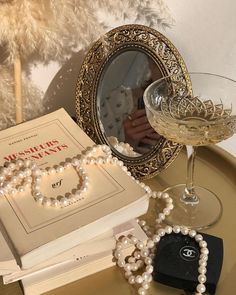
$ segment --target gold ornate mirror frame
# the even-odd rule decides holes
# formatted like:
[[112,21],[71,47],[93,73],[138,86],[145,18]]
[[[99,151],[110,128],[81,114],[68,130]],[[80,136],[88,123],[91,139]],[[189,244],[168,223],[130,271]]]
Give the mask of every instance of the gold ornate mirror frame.
[[[157,31],[148,27],[140,25],[126,25],[114,29],[110,31],[103,37],[93,44],[86,56],[81,67],[76,85],[76,109],[77,123],[90,137],[95,143],[99,144],[103,143],[109,145],[108,141],[101,129],[99,122],[98,106],[97,99],[99,83],[104,72],[111,59],[127,50],[135,50],[140,51],[148,55],[156,63],[164,77],[172,73],[182,84],[186,85],[187,89],[191,89],[191,84],[187,69],[183,60],[176,48],[167,38]],[[139,157],[128,157],[113,149],[113,155],[123,161],[132,175],[139,179],[143,179],[152,177],[171,164],[178,154],[181,148],[181,146],[162,137],[151,151]]]

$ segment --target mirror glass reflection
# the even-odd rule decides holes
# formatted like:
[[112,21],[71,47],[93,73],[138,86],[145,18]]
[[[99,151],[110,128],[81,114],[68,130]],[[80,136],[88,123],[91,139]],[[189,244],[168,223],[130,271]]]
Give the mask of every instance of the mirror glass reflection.
[[134,50],[126,50],[112,58],[104,70],[99,83],[98,92],[98,98],[97,103],[100,125],[109,143],[119,152],[128,156],[138,157],[149,152],[155,147],[161,137],[150,125],[147,119],[143,99],[143,95],[144,91],[149,84],[163,76],[158,66],[152,58],[142,51]]

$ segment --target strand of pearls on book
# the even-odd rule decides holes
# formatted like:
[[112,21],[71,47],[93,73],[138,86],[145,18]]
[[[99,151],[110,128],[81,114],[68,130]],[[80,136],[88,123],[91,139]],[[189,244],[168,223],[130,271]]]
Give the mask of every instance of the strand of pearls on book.
[[[117,260],[117,264],[119,267],[124,269],[124,274],[128,281],[132,285],[136,285],[137,289],[139,295],[145,295],[150,286],[151,281],[152,283],[152,274],[154,269],[152,265],[156,246],[164,236],[173,233],[185,235],[194,239],[199,244],[201,255],[200,253],[198,272],[198,283],[196,287],[195,295],[202,295],[206,290],[205,283],[206,281],[207,263],[209,251],[207,247],[207,242],[203,240],[203,236],[195,231],[184,226],[175,225],[174,227],[167,225],[164,227],[160,227],[165,218],[167,214],[168,216],[173,208],[172,200],[167,193],[157,192],[150,192],[153,198],[163,199],[166,203],[166,205],[162,212],[158,214],[158,218],[155,220],[156,224],[156,232],[152,235],[150,229],[145,220],[136,220],[149,237],[146,243],[138,240],[135,236],[131,235],[122,237],[117,241],[114,255]],[[131,256],[127,257],[123,257],[122,250],[130,243],[134,245],[135,249]],[[144,269],[143,273],[139,272]],[[136,271],[137,275],[134,275]]]
[[[85,171],[84,166],[90,164],[98,165],[108,163],[113,164],[117,164],[130,174],[127,170],[123,163],[116,158],[112,157],[111,149],[106,145],[95,145],[84,150],[83,154],[66,161],[62,164],[44,169],[39,168],[36,163],[28,159],[24,160],[20,159],[15,162],[9,162],[3,167],[1,167],[0,174],[0,196],[7,194],[14,195],[19,193],[23,193],[26,189],[31,188],[32,195],[37,203],[46,207],[60,208],[66,206],[71,203],[85,199],[89,186],[89,177]],[[59,196],[55,198],[51,198],[43,195],[41,191],[41,186],[43,178],[60,173],[64,173],[65,169],[74,168],[78,174],[79,183],[77,189],[72,189],[73,193],[68,191],[63,197]],[[97,153],[103,153],[103,156],[96,156]]]

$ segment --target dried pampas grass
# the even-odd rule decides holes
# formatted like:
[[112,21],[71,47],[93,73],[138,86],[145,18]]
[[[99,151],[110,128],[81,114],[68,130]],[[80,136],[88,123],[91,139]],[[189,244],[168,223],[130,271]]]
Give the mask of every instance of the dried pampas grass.
[[[0,123],[0,130],[5,129],[16,124],[15,119],[15,109],[14,86],[14,81],[12,75],[7,67],[0,66]],[[22,83],[23,111],[23,117],[24,121],[32,119],[43,114],[44,110],[42,103],[42,99],[43,95],[41,91],[40,92],[36,86],[26,77],[28,76],[23,75]]]
[[[87,1],[65,0],[13,0],[0,2],[0,18],[1,22],[0,31],[0,44],[6,44],[8,55],[7,63],[11,65],[19,52],[21,59],[28,62],[56,60],[61,61],[76,48],[79,40],[80,46],[87,46],[90,38],[83,39],[85,32],[90,36],[93,37],[95,33],[94,27],[96,22],[88,6]],[[82,36],[78,37],[81,32]]]
[[84,48],[100,37],[107,30],[126,23],[139,23],[153,27],[170,25],[173,21],[163,0],[138,0],[134,1],[128,0],[124,1],[104,0],[4,0],[0,0],[0,18],[1,22],[0,31],[0,45],[5,45],[8,55],[6,62],[11,65],[19,52],[22,59],[28,62],[42,61],[46,62],[50,60],[62,61],[74,51]]
[[[107,0],[0,0],[0,76],[0,130],[15,124],[15,115],[14,86],[12,70],[12,66],[19,55],[24,69],[29,69],[32,63],[43,62],[56,61],[62,64],[75,52],[86,49],[91,43],[99,38],[109,30],[117,26],[129,23],[137,23],[156,28],[169,26],[174,22],[163,0],[125,0],[121,1]],[[23,115],[24,121],[39,116],[42,112],[42,95],[25,75],[22,82],[23,110]]]

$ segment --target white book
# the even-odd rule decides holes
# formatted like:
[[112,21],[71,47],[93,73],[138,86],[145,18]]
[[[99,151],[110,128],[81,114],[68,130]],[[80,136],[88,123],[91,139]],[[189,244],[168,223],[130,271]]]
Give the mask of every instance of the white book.
[[[99,235],[118,225],[143,214],[147,212],[149,199],[144,190],[119,167],[110,164],[98,165],[86,165],[85,169],[89,176],[90,184],[86,197],[83,201],[76,201],[63,208],[56,209],[43,207],[36,203],[30,190],[14,195],[6,195],[0,199],[0,229],[11,250],[22,269],[28,269],[50,258]],[[63,109],[36,119],[18,125],[0,132],[0,165],[7,161],[19,158],[28,158],[35,161],[42,168],[51,167],[60,163],[81,153],[86,147],[94,145],[93,141],[85,134]],[[70,191],[78,185],[78,176],[75,169],[66,169],[63,175],[57,173],[42,184],[42,190],[46,196],[55,197]],[[58,181],[61,186],[54,186]]]
[[[111,250],[94,255],[82,258],[80,260],[68,262],[47,270],[43,270],[34,275],[34,274],[22,279],[21,283],[25,295],[38,295],[80,279],[113,266],[116,264]],[[133,234],[140,240],[145,242],[147,240],[147,236],[139,226],[137,226]],[[134,251],[134,246],[130,244],[123,251],[123,255],[129,255]]]
[[10,249],[3,236],[0,231],[0,275],[8,274],[13,272],[20,271],[20,268],[15,259]]
[[[89,256],[91,256],[108,251],[110,251],[115,248],[116,239],[122,235],[134,234],[134,232],[139,232],[139,226],[135,220],[130,220],[132,221],[127,222],[112,229],[107,232],[92,239],[57,255],[48,260],[37,265],[31,268],[25,270],[21,270],[18,265],[18,269],[9,273],[2,273],[3,277],[3,283],[8,284],[22,279],[33,274],[39,273],[39,272],[66,264],[73,261],[79,261]],[[1,273],[1,260],[0,262],[0,275]]]

